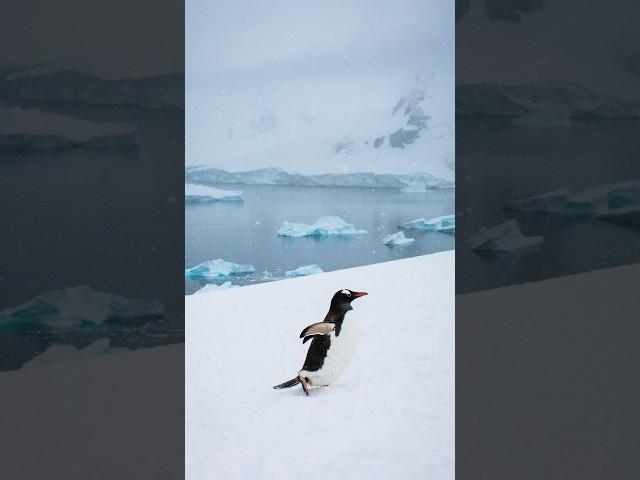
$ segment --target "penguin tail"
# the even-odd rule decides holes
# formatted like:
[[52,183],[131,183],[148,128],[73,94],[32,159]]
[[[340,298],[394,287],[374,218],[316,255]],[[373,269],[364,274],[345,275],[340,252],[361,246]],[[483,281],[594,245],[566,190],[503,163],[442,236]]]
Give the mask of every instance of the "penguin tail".
[[300,381],[299,377],[296,377],[279,385],[273,386],[274,389],[283,389],[292,387],[300,383]]

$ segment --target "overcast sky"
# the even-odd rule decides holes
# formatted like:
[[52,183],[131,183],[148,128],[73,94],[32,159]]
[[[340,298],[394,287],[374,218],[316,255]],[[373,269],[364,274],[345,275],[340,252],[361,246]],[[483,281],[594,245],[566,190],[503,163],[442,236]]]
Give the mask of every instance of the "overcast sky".
[[[425,165],[415,165],[409,170],[425,170],[433,159],[453,156],[453,54],[454,2],[450,0],[380,1],[225,1],[189,0],[186,4],[187,144],[187,164],[209,164],[232,170],[274,166],[305,172],[363,168],[367,166],[366,154],[335,161],[330,154],[332,144],[343,137],[364,138],[384,129],[395,103],[419,84],[427,89],[431,120],[440,141],[435,153],[424,152]],[[379,162],[374,170],[393,169],[393,160]],[[450,140],[442,141],[443,132],[449,132]]]

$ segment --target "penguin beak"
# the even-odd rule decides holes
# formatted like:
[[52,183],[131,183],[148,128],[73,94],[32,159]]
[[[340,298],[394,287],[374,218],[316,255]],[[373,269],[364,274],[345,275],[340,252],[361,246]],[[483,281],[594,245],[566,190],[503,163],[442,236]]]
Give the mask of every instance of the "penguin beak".
[[353,297],[356,298],[368,295],[368,293],[366,292],[353,292]]

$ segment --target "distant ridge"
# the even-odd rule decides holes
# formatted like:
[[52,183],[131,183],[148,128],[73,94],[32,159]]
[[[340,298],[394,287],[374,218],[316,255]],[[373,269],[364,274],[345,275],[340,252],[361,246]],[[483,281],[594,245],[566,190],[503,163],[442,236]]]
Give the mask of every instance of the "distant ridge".
[[313,175],[304,175],[290,172],[277,168],[267,168],[238,172],[231,172],[218,168],[203,166],[186,166],[185,171],[185,181],[207,184],[221,183],[226,184],[262,185],[294,186],[341,187],[384,188],[396,188],[400,189],[410,186],[423,186],[427,189],[450,189],[455,188],[455,184],[447,180],[441,179],[427,173],[401,174],[377,174],[369,172],[345,173],[332,173]]

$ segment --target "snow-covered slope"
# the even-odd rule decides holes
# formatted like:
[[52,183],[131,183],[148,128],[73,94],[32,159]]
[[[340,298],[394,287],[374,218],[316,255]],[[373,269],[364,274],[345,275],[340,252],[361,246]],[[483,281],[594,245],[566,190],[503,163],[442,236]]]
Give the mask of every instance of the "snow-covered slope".
[[[186,297],[186,476],[187,480],[267,477],[282,479],[316,479],[427,478],[435,480],[454,479],[454,251],[281,281]],[[347,320],[359,322],[360,338],[353,362],[334,386],[312,390],[308,399],[299,388],[275,391],[271,386],[293,377],[302,365],[307,348],[297,336],[305,326],[323,319],[333,292],[343,288],[366,290],[370,295],[357,301]]]

